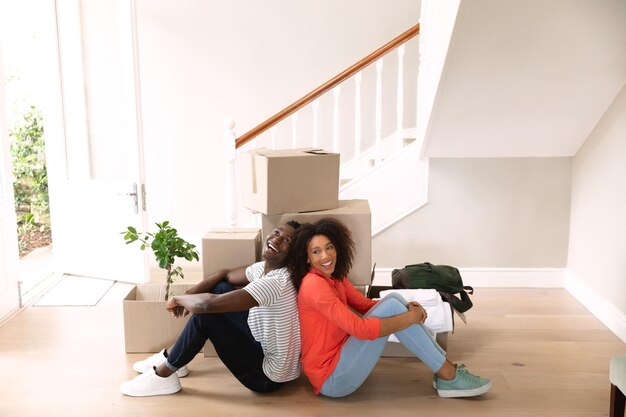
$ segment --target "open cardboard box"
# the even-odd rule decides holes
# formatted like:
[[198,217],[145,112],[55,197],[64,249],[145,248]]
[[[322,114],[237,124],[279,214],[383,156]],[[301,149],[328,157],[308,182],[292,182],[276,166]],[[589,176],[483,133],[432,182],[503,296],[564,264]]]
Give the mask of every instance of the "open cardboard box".
[[[126,296],[123,301],[125,348],[126,353],[155,353],[165,348],[170,348],[175,342],[189,319],[190,315],[184,318],[175,318],[165,309],[165,284],[141,284],[133,287]],[[170,289],[175,295],[179,295],[195,284],[173,284]]]

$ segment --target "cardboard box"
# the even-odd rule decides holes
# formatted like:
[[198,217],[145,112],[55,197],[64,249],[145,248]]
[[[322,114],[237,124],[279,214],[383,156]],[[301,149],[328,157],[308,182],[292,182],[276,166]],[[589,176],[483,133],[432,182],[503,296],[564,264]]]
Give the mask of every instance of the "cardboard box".
[[257,228],[224,228],[220,229],[211,229],[202,239],[202,264],[203,278],[219,270],[236,268],[242,266],[247,266],[261,260],[261,230]]
[[338,208],[329,210],[301,213],[292,213],[276,215],[262,215],[262,232],[264,236],[279,225],[285,223],[290,220],[295,220],[301,223],[312,222],[324,217],[333,217],[343,222],[351,232],[355,245],[356,252],[352,269],[348,277],[354,285],[371,285],[372,266],[371,227],[371,215],[368,200],[339,200],[338,204]]
[[339,170],[340,155],[313,148],[281,150],[273,150],[262,148],[240,154],[238,159],[242,194],[242,203],[244,207],[267,215],[333,209],[338,207]]
[[[184,318],[175,318],[166,310],[164,298],[166,285],[158,284],[145,284],[134,286],[125,297],[123,301],[125,348],[126,353],[155,353],[165,348],[170,348],[176,341],[191,315]],[[181,294],[194,284],[174,284],[170,287],[175,294]]]

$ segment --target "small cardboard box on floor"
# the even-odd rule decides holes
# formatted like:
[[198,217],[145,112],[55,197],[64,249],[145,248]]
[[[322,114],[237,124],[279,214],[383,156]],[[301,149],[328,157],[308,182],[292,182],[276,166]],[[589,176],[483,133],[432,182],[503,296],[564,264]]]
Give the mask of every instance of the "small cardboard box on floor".
[[371,215],[368,200],[338,200],[338,207],[334,209],[310,212],[280,214],[278,215],[262,215],[262,234],[266,235],[277,226],[291,220],[295,220],[301,223],[312,222],[324,217],[333,217],[344,223],[352,233],[352,237],[355,243],[355,256],[352,269],[348,277],[355,286],[361,286],[370,285],[372,265],[371,230]]
[[238,167],[241,179],[242,203],[244,207],[266,215],[332,209],[338,208],[339,169],[340,154],[309,148],[297,149],[275,150],[263,148],[243,153],[238,158]]
[[243,266],[247,266],[261,260],[261,230],[257,228],[222,228],[218,229],[211,229],[202,239],[202,264],[203,278],[208,276],[213,273],[223,269],[231,269]]
[[[153,353],[158,352],[164,348],[170,348],[180,335],[190,316],[183,318],[175,318],[165,309],[165,284],[143,284],[134,286],[125,297],[123,302],[125,344],[125,353]],[[194,284],[172,284],[171,291],[176,295],[180,295]]]

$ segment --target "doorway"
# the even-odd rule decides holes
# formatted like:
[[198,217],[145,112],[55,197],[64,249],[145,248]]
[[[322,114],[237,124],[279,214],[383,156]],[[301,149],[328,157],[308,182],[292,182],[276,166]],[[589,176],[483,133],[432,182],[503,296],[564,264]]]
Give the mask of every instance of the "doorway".
[[[51,245],[38,245],[20,260],[17,274],[0,274],[0,286],[15,287],[13,282],[4,282],[3,275],[21,283],[23,296],[27,289],[36,289],[42,280],[70,275],[143,283],[146,279],[147,259],[144,252],[128,250],[120,234],[129,224],[141,231],[145,228],[146,211],[141,124],[140,88],[137,61],[134,0],[120,0],[111,2],[36,0],[22,0],[18,2],[0,1],[0,50],[5,56],[7,100],[0,103],[0,111],[12,117],[6,124],[6,132],[27,118],[29,129],[41,122],[45,145],[43,156],[49,187]],[[29,210],[24,220],[39,230],[40,213],[35,214]],[[22,111],[8,111],[20,107]]]
[[5,99],[1,106],[5,111],[11,163],[9,176],[12,181],[14,202],[19,260],[17,264],[17,282],[20,300],[29,295],[40,283],[53,274],[52,239],[49,205],[45,139],[45,121],[41,112],[47,89],[43,88],[45,81],[43,74],[46,53],[45,32],[47,15],[44,8],[37,7],[32,0],[16,2],[3,2],[0,17],[0,37],[2,49]]

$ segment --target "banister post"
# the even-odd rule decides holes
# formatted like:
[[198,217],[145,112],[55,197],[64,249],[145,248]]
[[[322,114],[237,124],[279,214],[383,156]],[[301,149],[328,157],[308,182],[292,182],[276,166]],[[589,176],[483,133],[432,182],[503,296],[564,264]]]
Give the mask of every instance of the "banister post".
[[313,139],[312,138],[313,143],[313,148],[318,148],[319,139],[318,122],[319,99],[315,99],[312,104],[313,116],[313,135],[312,133]]
[[360,70],[355,76],[355,108],[354,115],[355,113],[354,121],[354,156],[355,160],[360,160],[361,148],[362,140],[362,136],[361,101],[361,89],[362,73]]
[[399,46],[397,51],[398,55],[398,64],[397,97],[396,120],[397,124],[396,129],[396,150],[402,150],[403,132],[403,124],[404,102],[404,62],[403,60],[405,52],[405,44]]
[[337,85],[333,90],[333,147],[332,151],[336,153],[340,153],[340,113],[339,102],[341,90],[341,85]]
[[376,83],[375,106],[375,163],[378,164],[382,161],[382,81],[383,59],[381,58],[376,61]]
[[234,120],[228,118],[223,121],[223,132],[224,152],[226,164],[226,181],[225,185],[226,189],[226,197],[225,201],[226,207],[226,221],[229,227],[234,227],[237,223],[237,212],[236,189],[235,173],[236,145],[235,124]]

